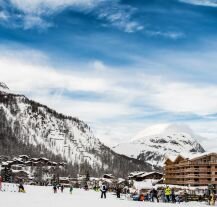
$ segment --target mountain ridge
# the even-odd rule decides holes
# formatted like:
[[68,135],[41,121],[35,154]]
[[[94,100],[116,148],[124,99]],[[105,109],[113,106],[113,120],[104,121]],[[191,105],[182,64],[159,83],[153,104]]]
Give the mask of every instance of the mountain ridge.
[[[24,154],[27,152],[32,153],[27,149],[30,148],[36,153],[43,154],[45,153],[68,162],[72,167],[74,174],[79,173],[84,173],[91,170],[94,174],[99,175],[104,172],[109,172],[117,175],[126,176],[128,172],[135,170],[144,170],[149,171],[152,169],[152,165],[116,153],[102,143],[96,138],[88,125],[77,118],[61,114],[50,108],[45,105],[36,102],[27,98],[26,96],[17,94],[2,92],[0,91],[0,142],[4,147],[0,148],[0,152],[3,153],[13,154],[13,150],[17,153]],[[21,147],[17,148],[16,149],[16,145]]]
[[113,150],[120,154],[124,154],[124,155],[148,162],[148,163],[162,167],[164,159],[169,156],[176,156],[180,154],[184,154],[186,156],[194,154],[206,152],[205,151],[202,146],[194,139],[198,136],[193,133],[193,132],[187,125],[173,124],[160,124],[149,127],[138,133],[131,141],[127,143],[123,143],[113,147]]

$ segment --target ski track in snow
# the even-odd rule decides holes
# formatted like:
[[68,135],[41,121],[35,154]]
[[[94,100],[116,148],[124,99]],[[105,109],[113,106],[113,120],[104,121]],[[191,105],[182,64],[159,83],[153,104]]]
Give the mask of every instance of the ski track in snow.
[[82,189],[74,189],[72,194],[73,195],[69,194],[69,189],[65,188],[64,193],[58,192],[57,194],[53,194],[52,187],[25,186],[26,193],[9,192],[0,192],[0,200],[1,206],[10,207],[70,207],[88,207],[86,206],[95,207],[154,207],[170,207],[174,206],[189,207],[204,207],[208,205],[200,203],[192,203],[170,204],[144,202],[130,201],[123,196],[123,200],[119,200],[113,195],[109,193],[107,196],[107,199],[100,199],[100,192],[95,192],[91,190],[89,191],[85,191]]

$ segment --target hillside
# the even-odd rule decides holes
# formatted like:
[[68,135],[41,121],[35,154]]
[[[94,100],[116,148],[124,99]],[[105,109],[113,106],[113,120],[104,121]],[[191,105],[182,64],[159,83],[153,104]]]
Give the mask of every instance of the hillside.
[[[141,170],[149,171],[152,169],[151,165],[116,153],[102,143],[96,138],[87,124],[77,118],[66,116],[55,111],[46,106],[31,100],[22,95],[11,93],[5,87],[0,89],[0,154],[15,156],[21,154],[27,154],[33,156],[45,156],[51,159],[66,161],[68,164],[68,173],[75,175],[78,173],[85,173],[88,171],[99,177],[103,173],[113,173],[118,176],[126,176],[130,171]],[[0,84],[5,86],[5,84]]]
[[136,158],[142,161],[147,162],[151,164],[157,166],[163,166],[163,162],[166,157],[171,156],[176,156],[179,154],[183,154],[186,156],[199,153],[203,153],[205,151],[201,145],[196,141],[198,136],[194,134],[192,130],[187,126],[183,125],[165,124],[161,124],[159,125],[155,125],[148,128],[142,131],[135,136],[130,142],[126,143],[120,144],[112,148],[118,153],[123,154],[130,157]]

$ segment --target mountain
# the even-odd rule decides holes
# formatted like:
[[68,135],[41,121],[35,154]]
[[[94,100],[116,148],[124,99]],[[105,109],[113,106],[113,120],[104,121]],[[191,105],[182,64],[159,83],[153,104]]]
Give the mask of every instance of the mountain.
[[142,161],[147,162],[156,166],[163,166],[163,162],[166,157],[173,157],[182,154],[186,156],[194,154],[206,152],[203,148],[196,140],[197,137],[189,127],[185,125],[165,124],[159,124],[150,127],[142,131],[135,136],[130,142],[117,145],[117,146],[113,147],[113,150],[118,153],[134,158],[136,158]]
[[84,173],[88,172],[100,177],[101,173],[112,173],[118,176],[126,176],[130,171],[141,170],[150,171],[152,167],[150,164],[115,153],[114,151],[107,147],[96,138],[87,124],[77,118],[66,116],[55,111],[46,106],[31,100],[22,95],[11,93],[5,84],[1,83],[0,92],[0,154],[14,156],[22,154],[26,154],[32,156],[37,156],[46,157],[53,160],[66,161],[68,164],[68,173],[75,175],[78,173]]
[[5,83],[1,82],[0,83],[0,89],[2,92],[7,91],[5,92],[9,92],[9,88]]

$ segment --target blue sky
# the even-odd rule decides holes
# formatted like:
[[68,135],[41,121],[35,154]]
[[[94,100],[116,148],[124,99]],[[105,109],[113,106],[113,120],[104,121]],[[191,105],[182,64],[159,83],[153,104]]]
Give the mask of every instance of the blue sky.
[[195,132],[205,137],[201,142],[210,150],[215,149],[211,141],[216,139],[217,127],[217,59],[217,26],[217,0],[211,0],[114,0],[20,0],[0,0],[0,74],[1,80],[7,83],[12,90],[22,93],[63,113],[79,117],[90,124],[97,136],[110,145],[129,140],[139,131],[151,124],[168,122],[188,124]]

